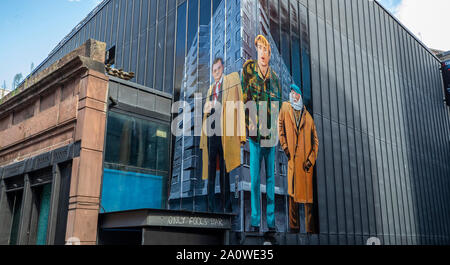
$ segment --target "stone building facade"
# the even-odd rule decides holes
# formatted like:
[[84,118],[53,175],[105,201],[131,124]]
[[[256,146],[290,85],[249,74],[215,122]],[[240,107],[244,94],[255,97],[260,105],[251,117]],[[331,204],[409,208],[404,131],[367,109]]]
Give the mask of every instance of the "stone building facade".
[[70,238],[75,238],[85,244],[95,244],[96,240],[102,173],[103,150],[106,121],[106,109],[108,82],[104,67],[105,43],[89,40],[87,42],[46,69],[28,79],[18,90],[14,96],[6,96],[0,106],[0,163],[1,169],[0,244],[63,244]]

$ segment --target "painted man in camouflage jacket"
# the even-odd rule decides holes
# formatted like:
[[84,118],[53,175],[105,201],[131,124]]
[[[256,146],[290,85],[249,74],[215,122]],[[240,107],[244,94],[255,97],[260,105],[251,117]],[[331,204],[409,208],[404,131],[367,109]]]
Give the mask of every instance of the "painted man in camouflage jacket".
[[[250,102],[256,103],[257,111],[252,113],[251,111],[246,112],[246,124],[249,136],[250,154],[251,196],[251,205],[252,211],[251,222],[252,230],[258,230],[261,224],[260,193],[260,182],[261,184],[260,169],[262,158],[265,158],[266,172],[267,210],[267,224],[270,231],[275,231],[275,185],[274,172],[275,150],[276,143],[271,145],[263,144],[277,139],[277,135],[263,133],[262,129],[275,129],[276,132],[277,121],[271,117],[272,112],[277,108],[277,114],[281,105],[281,90],[278,77],[274,71],[269,66],[271,55],[271,49],[270,44],[264,36],[260,35],[255,39],[255,44],[258,54],[258,61],[250,60],[245,63],[243,68],[242,79],[244,105]],[[261,102],[267,102],[267,125],[260,122],[259,110]]]

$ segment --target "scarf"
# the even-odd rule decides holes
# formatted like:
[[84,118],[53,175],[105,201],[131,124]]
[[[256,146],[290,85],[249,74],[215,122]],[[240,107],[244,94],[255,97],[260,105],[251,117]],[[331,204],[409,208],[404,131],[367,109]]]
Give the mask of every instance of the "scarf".
[[303,110],[303,106],[304,108],[302,97],[300,97],[300,98],[296,103],[292,95],[292,92],[290,95],[290,102],[293,108],[298,111]]

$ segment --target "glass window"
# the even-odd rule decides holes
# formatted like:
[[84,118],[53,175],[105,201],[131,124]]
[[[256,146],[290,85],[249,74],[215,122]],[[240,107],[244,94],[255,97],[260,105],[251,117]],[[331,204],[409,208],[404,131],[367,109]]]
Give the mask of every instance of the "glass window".
[[240,50],[237,50],[235,53],[235,61],[237,61],[241,56]]
[[223,0],[213,0],[213,14],[215,14],[217,9],[222,1]]
[[279,51],[280,49],[280,33],[279,14],[279,6],[278,4],[279,0],[269,0],[270,14],[270,28],[271,34],[276,45],[278,49]]
[[163,209],[166,207],[167,195],[167,186],[169,170],[169,149],[170,129],[168,125],[139,118],[128,114],[124,114],[112,111],[108,113],[108,124],[106,140],[105,167],[103,182],[102,204],[104,212],[110,212],[127,210],[148,208],[155,209]]
[[310,63],[310,55],[309,32],[309,27],[307,13],[307,8],[301,4],[299,5],[300,23],[300,31],[301,31],[300,35],[301,41],[301,56],[302,78],[303,84],[305,105],[307,106],[309,110],[312,110],[312,99],[311,86]]
[[160,91],[163,91],[164,69],[164,61],[165,63],[164,56],[165,42],[166,34],[165,36],[166,26],[166,20],[161,20],[158,24],[157,40],[156,51],[156,66],[157,66],[155,70],[155,81],[154,88]]
[[174,46],[175,24],[175,11],[171,11],[168,15],[167,26],[167,39],[166,46],[165,73],[164,88],[164,92],[171,94],[173,93],[173,85],[174,51]]
[[239,42],[241,39],[241,31],[242,30],[238,29],[235,34],[235,38],[236,42]]
[[208,25],[210,24],[211,16],[211,1],[209,0],[200,0],[200,13],[201,11],[200,18],[200,25]]
[[189,49],[190,49],[193,43],[198,31],[198,0],[189,0],[189,7],[188,22],[187,43]]
[[176,52],[175,75],[174,100],[175,102],[179,100],[181,91],[181,85],[183,77],[185,57],[186,37],[186,1],[178,7],[177,16],[177,24],[176,47]]
[[47,245],[47,234],[49,214],[50,210],[51,192],[52,184],[46,184],[38,187],[34,190],[36,198],[34,201],[35,206],[38,210],[38,218],[36,238],[36,245]]
[[210,74],[211,38],[211,0],[200,0],[200,17],[199,38],[198,66],[197,64],[198,71],[198,88],[197,92],[201,93],[205,95],[210,85]]

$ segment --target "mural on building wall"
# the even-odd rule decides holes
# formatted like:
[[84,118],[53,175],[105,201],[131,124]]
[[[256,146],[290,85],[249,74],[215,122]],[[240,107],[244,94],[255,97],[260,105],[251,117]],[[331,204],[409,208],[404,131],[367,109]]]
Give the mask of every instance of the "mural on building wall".
[[[175,87],[179,86],[179,100],[186,105],[177,106],[178,113],[174,123],[176,128],[184,130],[182,134],[175,137],[172,178],[169,199],[169,208],[193,211],[236,214],[234,230],[277,231],[298,230],[302,227],[304,232],[313,233],[313,170],[318,151],[318,140],[311,114],[311,98],[309,70],[309,45],[306,8],[297,1],[280,1],[280,11],[274,1],[232,0],[209,1],[189,0],[178,7]],[[195,109],[201,101],[201,111],[186,111]],[[197,127],[201,125],[200,134]],[[254,103],[255,111],[251,109]]]

